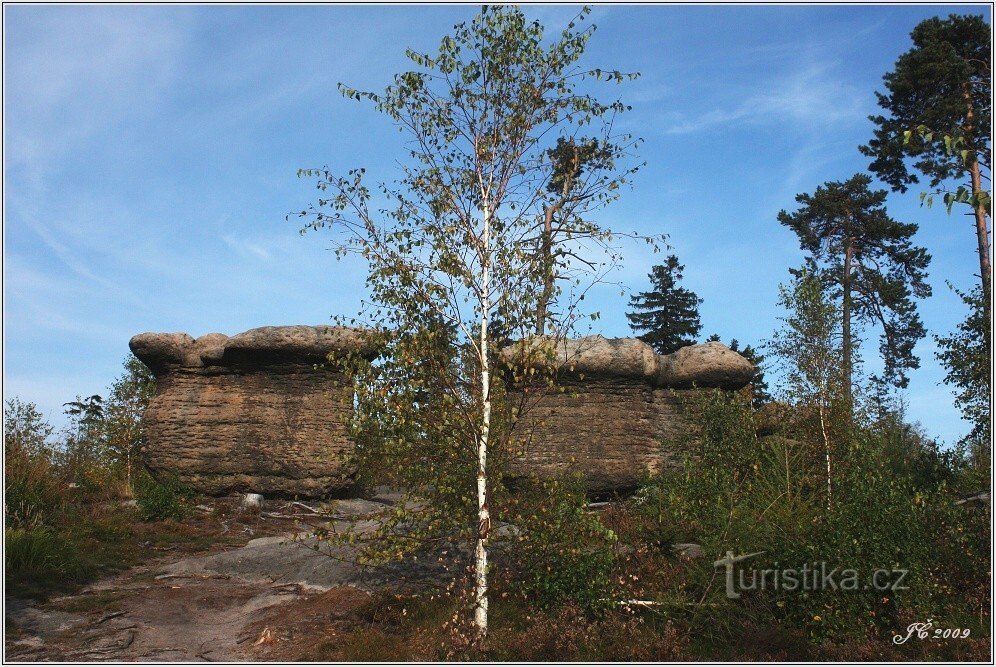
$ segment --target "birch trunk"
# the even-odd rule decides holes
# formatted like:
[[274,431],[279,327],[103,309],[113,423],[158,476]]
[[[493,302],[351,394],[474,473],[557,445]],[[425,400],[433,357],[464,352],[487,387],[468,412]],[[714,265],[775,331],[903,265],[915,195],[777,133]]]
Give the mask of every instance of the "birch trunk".
[[824,406],[820,406],[819,411],[820,424],[825,448],[826,478],[827,498],[827,510],[831,509],[832,505],[832,472],[831,443]]
[[490,273],[490,213],[485,205],[482,239],[482,257],[480,343],[481,381],[482,393],[482,419],[480,436],[477,449],[478,460],[477,465],[478,530],[475,553],[475,604],[474,619],[478,640],[484,640],[488,629],[488,617],[487,540],[490,529],[490,519],[487,501],[487,487],[486,470],[491,411],[489,347]]

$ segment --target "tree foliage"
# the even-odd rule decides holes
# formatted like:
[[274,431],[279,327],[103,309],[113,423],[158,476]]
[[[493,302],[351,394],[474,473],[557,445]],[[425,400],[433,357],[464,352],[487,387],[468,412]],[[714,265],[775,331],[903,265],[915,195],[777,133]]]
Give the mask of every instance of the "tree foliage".
[[900,387],[908,385],[907,371],[919,367],[919,360],[914,353],[914,345],[926,334],[913,299],[930,297],[931,290],[926,281],[926,268],[931,258],[924,249],[913,244],[911,240],[917,229],[915,224],[901,223],[889,217],[884,206],[886,190],[869,190],[870,177],[858,173],[847,181],[830,182],[818,187],[813,194],[800,194],[795,198],[801,207],[791,214],[783,210],[778,215],[779,221],[797,234],[801,247],[813,261],[817,271],[816,276],[825,284],[833,287],[831,294],[841,308],[843,344],[842,359],[846,382],[845,388],[850,391],[851,356],[857,331],[852,329],[852,324],[873,324],[881,329],[880,349],[885,365],[885,379]]
[[[379,469],[391,464],[419,502],[400,507],[369,544],[377,558],[399,557],[429,545],[473,543],[474,622],[479,639],[487,629],[487,548],[493,513],[500,511],[500,472],[508,411],[501,409],[502,380],[494,337],[496,320],[501,323],[501,338],[526,336],[533,326],[541,297],[549,305],[562,287],[549,287],[551,274],[561,278],[568,293],[557,314],[546,313],[541,320],[555,336],[562,335],[582,316],[578,302],[592,282],[600,280],[618,259],[612,232],[588,218],[589,213],[615,199],[632,168],[621,167],[635,141],[614,131],[614,119],[627,108],[620,101],[603,102],[582,90],[593,80],[625,81],[633,75],[578,66],[594,27],[580,28],[590,10],[584,9],[553,41],[546,38],[543,27],[514,7],[486,6],[469,22],[457,24],[434,55],[406,52],[418,69],[398,74],[383,93],[365,92],[340,84],[340,91],[350,99],[370,102],[410,138],[408,158],[397,181],[379,184],[377,197],[365,184],[363,168],[339,176],[326,169],[300,172],[318,179],[319,202],[301,215],[311,218],[307,228],[333,230],[339,254],[356,253],[367,261],[370,301],[361,316],[381,335],[382,361],[366,365],[357,390],[362,433],[361,459]],[[452,547],[446,551],[458,560],[468,551]],[[563,240],[554,250],[553,235]]]
[[983,450],[990,449],[991,435],[991,368],[984,335],[986,323],[982,306],[981,288],[977,287],[968,294],[955,290],[969,310],[968,315],[955,331],[945,336],[937,336],[938,348],[937,357],[947,371],[944,381],[955,389],[955,404],[962,413],[964,419],[973,425],[964,440]]
[[[951,179],[962,180],[968,177],[971,163],[977,160],[988,169],[991,164],[991,100],[990,27],[982,16],[951,16],[946,19],[930,18],[917,25],[911,34],[913,48],[899,57],[893,70],[883,77],[887,93],[876,93],[879,104],[888,114],[869,117],[877,127],[872,140],[860,148],[862,153],[875,159],[869,167],[873,172],[896,190],[905,192],[909,185],[920,181],[915,171],[930,179],[931,188]],[[959,145],[967,154],[953,153],[943,137],[960,140]],[[925,132],[915,131],[923,125]]]
[[132,488],[136,464],[139,460],[144,444],[144,436],[141,423],[143,413],[155,391],[155,380],[150,370],[134,355],[129,354],[123,363],[124,371],[110,387],[106,399],[97,394],[86,397],[77,396],[75,400],[65,404],[67,414],[71,419],[62,449],[58,454],[68,469],[73,470],[81,482],[99,484],[97,478],[113,468],[120,472],[127,487]]
[[848,429],[839,426],[848,422],[853,403],[845,387],[850,380],[840,362],[845,344],[839,308],[827,295],[822,282],[814,272],[815,267],[810,263],[806,268],[792,271],[794,281],[788,286],[780,286],[780,304],[785,311],[782,328],[777,331],[768,346],[783,371],[784,383],[783,393],[789,403],[815,412],[818,424],[818,437],[825,460],[825,483],[827,503],[830,504],[833,494],[834,462],[849,438]]
[[[991,28],[981,15],[960,16],[952,14],[946,19],[935,17],[919,23],[911,33],[913,48],[900,56],[893,70],[884,76],[887,93],[877,93],[879,104],[887,113],[870,117],[876,126],[873,139],[859,150],[874,159],[869,169],[895,190],[905,192],[909,185],[919,182],[917,172],[926,177],[935,193],[942,195],[949,212],[955,203],[969,204],[975,217],[975,232],[979,255],[984,317],[991,324],[990,302],[992,295],[989,226],[992,210],[990,191],[992,167],[991,107],[992,95],[991,50]],[[920,201],[932,202],[933,194],[923,192]]]
[[643,333],[637,337],[651,346],[660,354],[669,354],[685,346],[693,345],[701,329],[698,307],[703,301],[694,292],[678,285],[683,277],[684,267],[675,255],[670,255],[663,265],[654,266],[650,272],[651,290],[631,296],[629,305],[632,310],[626,314],[632,330]]

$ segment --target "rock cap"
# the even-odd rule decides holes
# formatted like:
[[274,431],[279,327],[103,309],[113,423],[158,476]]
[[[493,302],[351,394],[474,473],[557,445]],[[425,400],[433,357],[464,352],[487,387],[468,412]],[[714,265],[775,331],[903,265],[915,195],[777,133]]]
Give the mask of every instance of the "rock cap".
[[197,368],[249,364],[286,363],[323,363],[330,353],[355,353],[368,358],[375,356],[374,338],[369,330],[327,325],[312,326],[295,325],[260,327],[230,337],[219,333],[210,333],[195,339],[185,333],[143,333],[133,336],[129,342],[132,352],[157,375],[176,368]]
[[561,376],[608,377],[631,378],[661,388],[685,389],[694,387],[707,388],[740,389],[750,382],[754,369],[750,361],[721,343],[717,342],[686,346],[671,354],[658,356],[648,344],[634,338],[609,339],[596,335],[573,339],[556,338],[547,336],[530,338],[505,347],[502,351],[503,360],[514,367],[521,368],[537,367],[555,371]]

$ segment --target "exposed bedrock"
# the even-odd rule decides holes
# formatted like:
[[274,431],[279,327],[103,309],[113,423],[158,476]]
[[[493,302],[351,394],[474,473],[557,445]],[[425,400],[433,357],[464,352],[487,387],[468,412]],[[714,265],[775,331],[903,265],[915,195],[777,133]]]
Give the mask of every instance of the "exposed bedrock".
[[513,432],[513,455],[508,472],[512,479],[534,475],[542,479],[573,471],[581,474],[589,491],[595,492],[631,489],[664,466],[674,465],[681,455],[661,443],[676,443],[695,432],[683,406],[694,388],[740,389],[748,384],[754,369],[748,360],[718,342],[689,346],[669,355],[657,355],[648,345],[636,339],[606,339],[598,335],[579,339],[554,341],[548,338],[536,338],[504,348],[503,359],[515,369],[538,367],[546,371],[526,377],[555,377],[554,385],[513,383],[512,403],[524,406]]
[[369,337],[361,330],[328,326],[261,327],[231,337],[215,333],[195,338],[183,333],[144,333],[131,338],[130,348],[157,376],[157,391],[144,415],[148,462],[154,474],[173,473],[192,489],[211,494],[248,491],[269,495],[316,497],[342,492],[350,487],[355,474],[343,458],[354,450],[348,431],[353,408],[353,379],[331,365],[321,366],[330,353],[374,356]]

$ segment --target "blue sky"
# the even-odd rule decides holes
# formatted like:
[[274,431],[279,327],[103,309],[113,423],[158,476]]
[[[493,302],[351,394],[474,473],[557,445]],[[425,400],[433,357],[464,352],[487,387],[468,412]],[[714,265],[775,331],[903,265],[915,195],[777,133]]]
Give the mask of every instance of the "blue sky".
[[[285,214],[303,209],[314,199],[313,183],[296,177],[297,168],[328,165],[336,172],[364,165],[371,176],[393,177],[403,144],[387,119],[337,95],[337,81],[376,91],[409,65],[403,49],[432,50],[455,23],[473,16],[474,6],[6,6],[5,15],[4,168],[4,395],[34,401],[54,422],[61,422],[61,404],[80,394],[101,392],[120,371],[130,336],[141,331],[233,332],[264,325],[328,322],[331,315],[356,313],[363,294],[364,270],[355,260],[337,262],[322,234],[300,235]],[[856,147],[868,140],[881,77],[910,45],[908,33],[921,19],[951,13],[989,13],[989,6],[597,6],[592,17],[598,28],[583,63],[641,73],[641,80],[605,91],[634,106],[625,128],[646,140],[640,151],[647,164],[623,198],[601,214],[606,226],[665,235],[686,267],[685,285],[702,296],[703,332],[754,344],[770,337],[777,324],[777,287],[803,259],[795,237],[775,220],[780,208],[794,209],[794,195],[867,168]],[[907,195],[890,195],[889,211],[896,219],[920,224],[917,240],[931,252],[934,296],[919,306],[929,332],[948,332],[965,316],[961,304],[944,283],[970,289],[979,266],[969,217],[919,207],[916,188]],[[965,432],[927,338],[916,347],[922,361],[906,393],[911,418],[921,421],[928,433],[949,443]],[[606,287],[594,295],[604,336],[630,336],[620,290]],[[656,257],[634,244],[617,279],[639,292]],[[573,8],[529,5],[525,12],[553,29],[563,27]]]

